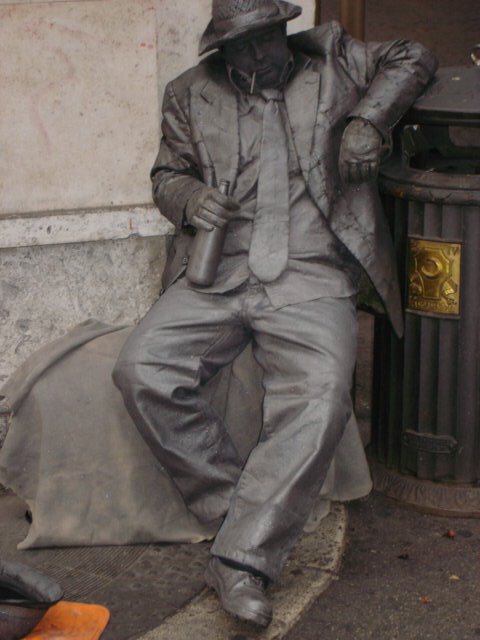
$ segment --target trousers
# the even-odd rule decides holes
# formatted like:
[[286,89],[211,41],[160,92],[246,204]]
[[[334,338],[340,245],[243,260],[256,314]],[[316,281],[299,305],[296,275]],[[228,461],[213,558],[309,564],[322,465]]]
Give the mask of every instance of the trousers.
[[[229,293],[210,294],[192,290],[182,278],[166,291],[137,326],[123,347],[113,373],[113,379],[123,396],[126,407],[140,432],[183,496],[186,506],[203,522],[218,521],[221,525],[211,549],[212,554],[275,580],[302,530],[314,501],[321,488],[336,448],[352,411],[351,386],[356,356],[357,324],[354,298],[323,298],[275,309],[260,283],[247,284]],[[242,461],[220,417],[198,392],[221,368],[234,360],[251,340],[254,356],[263,371],[263,425],[259,439],[246,461]]]

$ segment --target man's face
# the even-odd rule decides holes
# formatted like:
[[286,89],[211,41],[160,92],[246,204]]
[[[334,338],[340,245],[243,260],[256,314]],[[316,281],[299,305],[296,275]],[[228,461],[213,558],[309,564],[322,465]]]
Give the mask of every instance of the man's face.
[[272,27],[255,32],[226,44],[223,49],[226,62],[235,68],[251,77],[255,74],[255,85],[260,88],[271,88],[277,86],[290,55],[287,43],[285,25],[277,25]]

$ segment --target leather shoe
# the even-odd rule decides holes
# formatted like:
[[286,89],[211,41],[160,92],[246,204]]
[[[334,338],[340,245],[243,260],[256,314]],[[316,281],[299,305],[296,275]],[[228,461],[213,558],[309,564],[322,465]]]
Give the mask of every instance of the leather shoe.
[[205,574],[205,580],[208,586],[215,590],[223,607],[227,612],[243,621],[253,623],[262,627],[267,627],[272,619],[272,606],[264,592],[265,587],[262,578],[258,577],[247,571],[235,569],[225,564],[217,557],[213,557],[209,562]]

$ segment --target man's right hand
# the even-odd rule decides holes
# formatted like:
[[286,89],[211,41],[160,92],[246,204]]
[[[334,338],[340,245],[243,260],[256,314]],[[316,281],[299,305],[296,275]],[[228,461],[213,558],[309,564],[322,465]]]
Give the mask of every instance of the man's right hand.
[[240,206],[237,201],[230,197],[221,193],[216,189],[212,187],[205,187],[193,193],[187,204],[185,212],[187,222],[199,229],[207,231],[211,231],[215,228],[224,228],[240,209]]
[[340,174],[344,182],[349,183],[358,183],[377,179],[382,150],[382,137],[377,129],[369,122],[360,118],[354,118],[349,123],[345,129],[342,138],[339,157],[339,168]]

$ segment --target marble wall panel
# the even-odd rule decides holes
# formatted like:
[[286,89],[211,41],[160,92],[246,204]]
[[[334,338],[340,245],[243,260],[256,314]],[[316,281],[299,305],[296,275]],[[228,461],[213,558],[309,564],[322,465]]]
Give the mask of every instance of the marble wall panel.
[[[157,151],[159,138],[159,104],[166,82],[197,62],[198,39],[210,19],[211,0],[74,0],[59,2],[0,2],[0,79],[3,89],[0,101],[0,214],[138,204],[150,202],[149,171]],[[313,23],[314,0],[303,0],[304,15],[290,26],[294,31]]]
[[155,4],[153,0],[92,0],[79,2],[4,4],[0,5],[0,78],[2,89],[0,101],[0,213],[85,208],[142,203],[151,200],[148,173],[154,158],[158,141],[158,119]]

